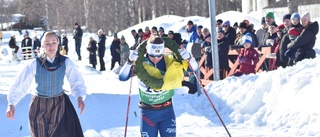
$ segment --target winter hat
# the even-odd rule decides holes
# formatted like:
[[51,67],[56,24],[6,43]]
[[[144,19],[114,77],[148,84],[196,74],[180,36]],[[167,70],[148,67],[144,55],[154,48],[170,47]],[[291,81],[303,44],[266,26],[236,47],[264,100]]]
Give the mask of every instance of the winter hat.
[[305,12],[302,16],[302,19],[310,21],[311,20],[310,13],[309,12]]
[[171,30],[167,33],[169,34],[173,34],[175,33]]
[[200,25],[196,28],[198,29],[202,29],[203,27],[204,26]]
[[220,19],[219,19],[215,22],[222,24],[224,22]]
[[181,44],[188,44],[188,41],[185,39],[184,38],[181,42]]
[[291,14],[286,14],[283,16],[283,20],[287,19],[291,20]]
[[193,25],[193,21],[189,20],[187,24],[188,25]]
[[284,24],[280,24],[282,25],[277,26],[277,31],[281,31],[285,28]]
[[143,30],[140,28],[138,31],[138,33],[141,32],[143,33]]
[[148,41],[146,48],[147,53],[153,55],[160,55],[164,54],[165,44],[164,46],[164,42],[161,37],[155,36],[157,37],[151,37]]
[[125,38],[122,34],[121,39],[121,40],[125,40]]
[[297,13],[293,13],[291,16],[291,20],[293,20],[293,18],[297,18],[300,22],[300,15]]
[[157,31],[157,27],[153,26],[152,29],[153,30]]
[[244,22],[240,22],[239,28],[242,28],[247,29],[247,24]]
[[130,33],[136,33],[136,30],[134,29],[130,31],[132,32]]
[[237,26],[238,27],[239,26],[238,23],[239,22],[235,22],[233,25],[233,26]]
[[224,22],[223,25],[224,26],[225,25],[229,27],[230,27],[230,21],[228,20]]
[[117,37],[117,33],[113,33],[115,34],[112,36]]
[[250,34],[246,33],[242,38],[242,40],[243,44],[242,42],[243,46],[245,43],[249,43],[251,46],[253,44],[252,40],[252,36],[251,38]]
[[271,18],[274,19],[274,13],[272,12],[268,12],[265,17]]
[[164,32],[164,28],[162,27],[160,27],[159,30],[160,31]]
[[144,28],[146,29],[144,30],[150,30],[148,26]]
[[247,28],[250,24],[250,22],[246,19],[245,18],[242,22],[246,23]]
[[272,26],[277,27],[278,25],[274,22],[273,22],[268,26]]
[[266,23],[265,18],[266,17],[262,17],[261,21],[261,25],[265,23]]
[[78,25],[77,21],[74,25]]

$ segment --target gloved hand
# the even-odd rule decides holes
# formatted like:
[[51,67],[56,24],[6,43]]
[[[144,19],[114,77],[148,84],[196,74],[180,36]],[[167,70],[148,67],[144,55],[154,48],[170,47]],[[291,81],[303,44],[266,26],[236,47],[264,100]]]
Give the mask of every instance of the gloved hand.
[[138,51],[136,50],[130,50],[129,59],[131,61],[136,61],[138,57]]
[[247,58],[243,56],[239,56],[238,59],[240,63],[246,63],[247,59]]
[[191,57],[190,53],[186,50],[184,49],[180,49],[179,52],[182,58],[185,60],[189,59]]

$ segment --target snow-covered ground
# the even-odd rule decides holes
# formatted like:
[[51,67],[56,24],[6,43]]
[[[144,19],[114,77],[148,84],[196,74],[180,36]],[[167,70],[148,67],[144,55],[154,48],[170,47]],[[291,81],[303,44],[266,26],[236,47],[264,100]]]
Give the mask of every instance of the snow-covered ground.
[[[302,61],[295,66],[284,69],[280,68],[275,71],[265,72],[238,77],[230,77],[220,81],[211,83],[205,88],[226,125],[231,135],[235,137],[268,137],[273,136],[277,137],[310,136],[320,136],[320,110],[317,104],[320,104],[319,94],[320,84],[320,73],[319,42],[318,40],[315,48],[318,57],[311,60],[310,59]],[[88,67],[88,53],[85,48],[90,35],[94,35],[86,33],[83,38],[82,51],[83,61],[76,61],[77,56],[74,50],[74,42],[70,33],[68,35],[70,48],[69,57],[74,60],[83,76],[88,88],[88,94],[85,101],[86,107],[84,114],[79,116],[85,136],[88,137],[119,137],[124,135],[125,118],[128,98],[128,94],[130,89],[130,81],[122,82],[118,80],[118,76],[112,71],[99,72]],[[224,137],[228,135],[211,106],[207,98],[203,93],[201,96],[179,93],[174,96],[174,107],[177,118],[177,137]],[[22,61],[21,63],[7,62],[10,57],[1,55],[0,64],[0,115],[0,136],[7,137],[20,137],[30,136],[28,126],[28,117],[29,105],[32,95],[28,94],[24,97],[16,107],[15,120],[10,120],[5,117],[5,113],[7,106],[6,95],[17,74],[29,61]],[[151,21],[147,21],[119,32],[118,36],[124,35],[131,46],[134,41],[129,31],[150,26],[164,27],[166,33],[170,30],[183,33],[184,38],[188,35],[184,32],[184,27],[188,20],[192,20],[197,24],[203,25],[209,27],[209,19],[201,17],[179,17],[171,15],[160,17]],[[137,87],[135,82],[132,87],[132,93],[129,117],[128,136],[133,137],[140,136],[139,129],[139,117],[140,111],[137,105],[139,99]],[[236,21],[240,21],[244,19],[252,19],[255,23],[261,18],[230,11],[216,17],[225,20],[229,18],[232,24]],[[10,32],[4,31],[4,37],[2,48],[7,48],[6,44],[9,40],[10,35],[14,33],[18,36],[18,42],[23,38],[16,32]],[[105,57],[107,71],[110,67],[110,53],[108,48]],[[31,93],[35,90],[34,82],[27,90]],[[111,44],[112,38],[108,38],[107,43],[107,48]],[[72,96],[71,100],[76,107],[76,100]],[[64,88],[70,90],[67,81]],[[235,15],[240,18],[235,20]],[[132,80],[136,80],[135,76]]]

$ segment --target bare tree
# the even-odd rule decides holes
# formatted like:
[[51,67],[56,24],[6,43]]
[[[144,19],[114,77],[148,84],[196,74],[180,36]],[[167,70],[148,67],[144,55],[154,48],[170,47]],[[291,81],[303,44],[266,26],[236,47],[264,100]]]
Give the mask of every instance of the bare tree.
[[287,0],[288,7],[289,9],[289,13],[291,13],[291,14],[295,12],[298,12],[298,0]]

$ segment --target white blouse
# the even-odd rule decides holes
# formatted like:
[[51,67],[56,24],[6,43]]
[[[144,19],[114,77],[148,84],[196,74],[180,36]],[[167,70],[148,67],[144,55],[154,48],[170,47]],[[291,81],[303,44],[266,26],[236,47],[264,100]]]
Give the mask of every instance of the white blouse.
[[[36,73],[36,69],[37,61],[38,60],[34,59],[19,72],[14,83],[9,90],[9,92],[7,96],[8,104],[9,105],[17,105],[17,104],[26,94],[34,78]],[[84,80],[76,65],[68,58],[65,61],[66,70],[65,74],[70,84],[71,88],[71,94],[77,99],[78,97],[82,97],[84,101],[86,96],[87,88],[85,84]],[[52,62],[55,60],[47,58],[48,62]]]

